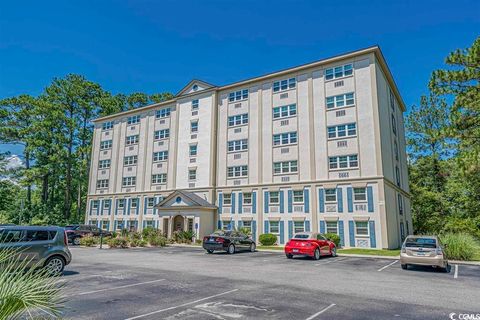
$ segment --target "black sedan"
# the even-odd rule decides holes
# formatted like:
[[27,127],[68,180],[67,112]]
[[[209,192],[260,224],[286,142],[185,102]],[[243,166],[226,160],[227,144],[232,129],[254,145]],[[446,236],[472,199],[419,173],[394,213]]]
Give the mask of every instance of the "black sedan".
[[218,231],[203,238],[203,247],[208,253],[212,253],[219,250],[224,251],[230,254],[234,253],[241,250],[246,250],[254,252],[256,248],[255,242],[248,236],[240,232],[234,231]]

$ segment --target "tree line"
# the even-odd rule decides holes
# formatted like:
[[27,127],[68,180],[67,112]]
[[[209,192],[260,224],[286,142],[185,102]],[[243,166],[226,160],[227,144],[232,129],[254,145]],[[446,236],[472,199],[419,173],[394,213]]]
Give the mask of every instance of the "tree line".
[[[24,95],[0,100],[0,143],[19,144],[24,146],[23,159],[26,166],[12,170],[5,170],[7,154],[0,154],[0,185],[0,222],[60,224],[70,222],[82,222],[85,211],[92,133],[92,119],[166,100],[173,96],[168,92],[150,95],[139,93],[114,95],[104,90],[100,85],[90,81],[79,75],[68,75],[64,78],[54,79],[39,97]],[[428,95],[420,97],[419,104],[411,107],[406,117],[407,146],[413,221],[415,233],[466,232],[480,238],[480,40],[478,37],[470,48],[456,50],[447,56],[445,69],[437,70],[432,73]]]

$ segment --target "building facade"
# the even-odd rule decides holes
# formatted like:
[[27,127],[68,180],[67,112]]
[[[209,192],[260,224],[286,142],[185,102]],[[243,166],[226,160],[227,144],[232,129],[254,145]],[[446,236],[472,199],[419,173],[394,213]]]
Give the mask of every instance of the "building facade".
[[168,235],[177,230],[192,230],[199,238],[217,229],[249,228],[256,241],[261,233],[274,233],[282,245],[297,232],[306,231],[338,233],[343,247],[398,248],[405,236],[412,233],[403,114],[405,107],[379,47],[373,47],[223,86],[216,86],[194,79],[171,100],[95,120],[86,222],[111,230],[130,229],[140,230],[148,226],[158,228]]

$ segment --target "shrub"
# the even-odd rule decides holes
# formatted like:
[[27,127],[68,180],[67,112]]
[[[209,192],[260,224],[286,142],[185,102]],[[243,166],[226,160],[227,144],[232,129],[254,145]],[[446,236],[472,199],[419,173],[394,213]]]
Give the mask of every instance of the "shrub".
[[241,227],[238,231],[246,235],[250,236],[252,234],[250,229],[249,228]]
[[446,244],[445,251],[447,258],[457,260],[471,260],[479,249],[479,246],[475,239],[470,235],[466,233],[447,233],[439,237],[444,245]]
[[80,245],[88,247],[91,247],[99,243],[99,239],[96,237],[89,235],[83,236],[85,237],[80,238]]
[[129,234],[129,238],[132,240],[141,240],[142,238],[142,234],[141,234],[138,232],[132,232]]
[[259,240],[261,244],[265,246],[269,246],[274,245],[277,241],[277,236],[273,234],[267,234],[269,233],[260,235]]
[[119,237],[115,238],[111,238],[107,240],[107,244],[108,244],[110,248],[128,248],[128,241],[126,238],[122,237]]
[[192,241],[192,239],[195,235],[196,234],[192,231],[174,231],[172,235],[173,240],[178,243],[191,243]]
[[148,245],[146,244],[148,244],[146,240],[143,239],[139,241],[138,244],[139,247],[144,247]]
[[331,233],[327,233],[323,235],[325,236],[325,237],[335,243],[336,247],[340,247],[340,238],[337,234]]
[[152,246],[159,246],[163,247],[166,246],[167,240],[165,237],[158,235],[154,236],[150,236],[148,239],[148,243]]
[[111,237],[114,238],[115,238],[119,235],[118,234],[116,231],[112,231],[111,233]]
[[131,246],[129,247],[138,247],[141,241],[141,239],[130,239],[129,245]]
[[144,239],[149,237],[153,235],[159,235],[159,231],[156,229],[152,227],[147,227],[142,230],[142,235]]

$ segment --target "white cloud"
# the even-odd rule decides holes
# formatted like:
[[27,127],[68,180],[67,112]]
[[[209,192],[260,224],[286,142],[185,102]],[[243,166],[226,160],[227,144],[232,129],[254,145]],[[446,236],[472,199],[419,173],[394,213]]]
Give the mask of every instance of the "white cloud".
[[6,164],[5,168],[6,170],[10,170],[19,168],[24,167],[24,163],[23,162],[18,155],[11,155],[4,160],[6,160]]

